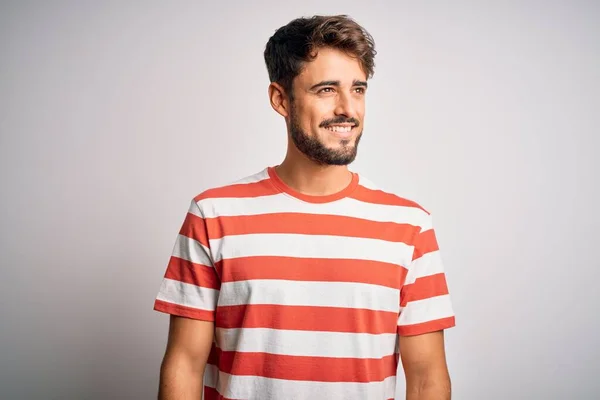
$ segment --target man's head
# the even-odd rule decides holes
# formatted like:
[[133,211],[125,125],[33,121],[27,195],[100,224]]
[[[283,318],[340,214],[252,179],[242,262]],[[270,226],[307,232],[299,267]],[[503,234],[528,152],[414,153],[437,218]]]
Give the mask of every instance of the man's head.
[[346,165],[352,162],[356,156],[357,146],[363,131],[365,108],[365,93],[368,79],[373,76],[375,50],[372,37],[358,24],[346,16],[317,16],[310,18],[299,18],[278,29],[267,43],[264,55],[271,83],[269,90],[272,107],[286,119],[290,136],[297,149],[318,164],[327,165]]

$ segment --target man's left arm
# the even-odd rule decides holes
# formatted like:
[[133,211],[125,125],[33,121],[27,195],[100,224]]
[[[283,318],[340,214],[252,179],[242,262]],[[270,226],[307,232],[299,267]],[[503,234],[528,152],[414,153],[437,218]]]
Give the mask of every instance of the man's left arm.
[[410,336],[399,336],[399,351],[406,379],[406,400],[451,400],[451,382],[446,361],[444,339],[444,330]]
[[400,311],[397,330],[399,351],[406,379],[406,400],[449,400],[451,396],[451,386],[445,351],[444,330],[455,326],[455,318],[447,284],[445,272],[432,222],[431,216],[428,212],[420,224],[421,229],[414,239],[413,244],[414,248],[412,261],[408,266],[408,271],[400,293]]

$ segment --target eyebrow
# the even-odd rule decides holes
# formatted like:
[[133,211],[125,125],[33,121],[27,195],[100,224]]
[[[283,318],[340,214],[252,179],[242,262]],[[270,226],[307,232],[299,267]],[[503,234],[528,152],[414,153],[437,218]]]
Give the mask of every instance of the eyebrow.
[[[314,85],[309,89],[312,90],[325,86],[333,86],[337,87],[341,86],[340,81],[333,80],[329,80],[331,81],[322,81]],[[368,86],[367,82],[365,81],[358,80],[354,80],[352,86],[359,86],[367,88]]]

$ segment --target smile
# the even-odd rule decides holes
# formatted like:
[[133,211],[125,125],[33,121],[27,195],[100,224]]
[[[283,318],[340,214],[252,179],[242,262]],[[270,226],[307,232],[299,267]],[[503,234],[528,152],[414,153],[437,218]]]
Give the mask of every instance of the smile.
[[347,139],[351,138],[354,134],[354,133],[353,129],[357,126],[353,124],[344,124],[340,125],[331,125],[325,128],[327,130],[332,133],[335,137],[342,139]]
[[330,126],[325,129],[327,129],[333,132],[344,133],[349,132],[352,130],[353,126],[342,126],[336,125],[338,126]]

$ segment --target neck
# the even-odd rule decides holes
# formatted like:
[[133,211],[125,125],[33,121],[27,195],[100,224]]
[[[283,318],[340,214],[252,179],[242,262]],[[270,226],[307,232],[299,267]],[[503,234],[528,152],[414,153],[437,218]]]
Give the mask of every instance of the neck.
[[289,151],[282,163],[275,168],[278,176],[284,183],[293,189],[303,194],[319,196],[325,196],[333,194],[343,190],[351,183],[352,175],[347,166],[327,165],[320,165],[309,159],[303,154],[293,155]]

